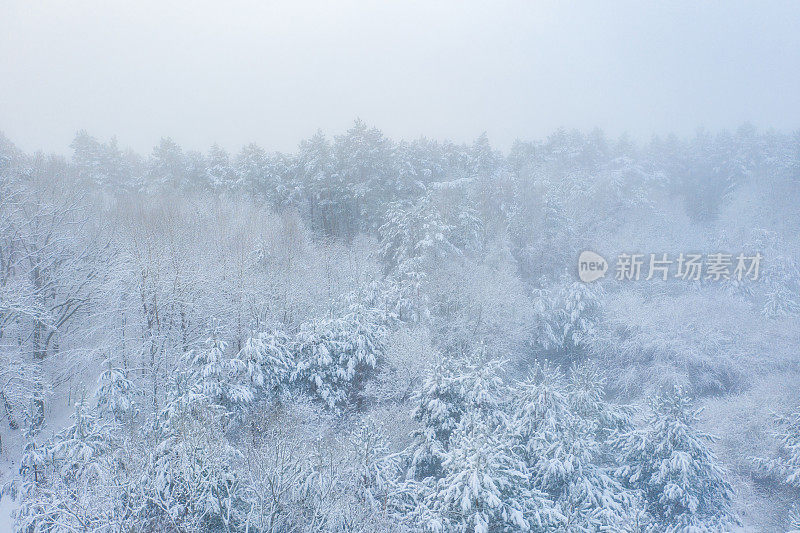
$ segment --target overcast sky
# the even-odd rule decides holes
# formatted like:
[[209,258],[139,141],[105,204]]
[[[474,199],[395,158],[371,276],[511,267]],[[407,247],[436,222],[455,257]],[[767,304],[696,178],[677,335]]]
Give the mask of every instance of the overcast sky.
[[800,1],[563,2],[505,1],[234,1],[100,0],[72,1],[0,0],[0,130],[24,150],[42,149],[66,153],[76,131],[83,128],[102,140],[116,134],[121,145],[148,153],[161,136],[170,136],[187,148],[206,150],[214,141],[233,151],[251,141],[270,149],[288,151],[317,130],[340,134],[357,116],[394,138],[429,137],[469,142],[485,130],[494,144],[505,150],[515,138],[541,139],[558,127],[588,129],[598,126],[614,137],[624,132],[645,140],[655,133],[693,134],[697,127],[734,129],[744,121],[789,132],[800,128]]

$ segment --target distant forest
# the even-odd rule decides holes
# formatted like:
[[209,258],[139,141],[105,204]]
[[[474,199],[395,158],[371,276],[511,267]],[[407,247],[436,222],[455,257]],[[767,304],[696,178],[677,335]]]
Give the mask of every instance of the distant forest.
[[[187,151],[166,137],[146,156],[79,131],[71,145],[72,157],[24,153],[0,134],[0,468],[3,497],[14,499],[15,531],[27,533],[66,531],[291,532],[730,531],[788,531],[800,525],[800,137],[742,126],[738,131],[652,138],[647,144],[562,129],[537,142],[516,142],[506,153],[493,149],[485,134],[469,145],[430,140],[394,141],[359,120],[347,132],[330,138],[318,132],[287,155],[249,144],[233,155],[215,145],[206,153]],[[616,279],[613,269],[592,284],[578,281],[578,255],[588,249],[608,259],[634,254],[761,254],[758,279]]]

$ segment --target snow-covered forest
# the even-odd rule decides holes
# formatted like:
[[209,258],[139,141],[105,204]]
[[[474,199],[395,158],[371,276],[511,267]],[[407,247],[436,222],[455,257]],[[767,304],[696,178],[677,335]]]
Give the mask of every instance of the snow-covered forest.
[[[700,132],[690,138],[656,137],[646,144],[593,132],[563,131],[498,152],[484,135],[467,145],[432,140],[394,141],[360,120],[338,136],[312,135],[292,153],[274,153],[251,143],[232,155],[215,145],[206,153],[188,151],[166,137],[148,154],[138,154],[83,131],[74,136],[71,157],[23,152],[0,136],[0,457],[4,527],[17,532],[233,532],[788,531],[800,525],[800,137],[743,126],[734,132]],[[646,275],[652,256],[731,254],[731,271],[715,276]],[[610,261],[606,276],[589,284],[578,280],[578,255],[588,249]],[[625,254],[643,255],[642,277],[617,276],[612,260]],[[738,253],[762,256],[759,272],[735,276]]]

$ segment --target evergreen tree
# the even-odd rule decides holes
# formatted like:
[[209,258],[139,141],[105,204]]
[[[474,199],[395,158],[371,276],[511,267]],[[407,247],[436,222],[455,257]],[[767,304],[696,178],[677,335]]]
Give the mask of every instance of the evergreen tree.
[[496,360],[480,360],[474,363],[465,359],[460,361],[442,360],[425,380],[420,391],[415,395],[416,407],[413,417],[422,425],[414,434],[414,441],[407,451],[409,468],[407,476],[413,480],[440,476],[445,454],[449,450],[451,437],[458,427],[466,427],[472,424],[485,423],[492,427],[498,427],[505,417],[501,407],[503,393],[502,382],[498,374],[503,362]]
[[615,443],[622,465],[617,472],[626,483],[642,492],[655,529],[674,532],[711,531],[723,529],[736,520],[731,511],[732,488],[726,478],[726,473],[709,446],[715,438],[695,428],[699,411],[693,408],[691,400],[678,388],[671,393],[655,397],[651,403],[651,410],[644,428],[621,433]]
[[149,181],[143,185],[145,190],[154,192],[172,189],[178,189],[189,190],[192,185],[188,180],[187,163],[186,158],[180,146],[169,138],[162,138],[159,143],[153,150],[149,163]]
[[106,414],[111,415],[114,420],[121,421],[131,416],[135,416],[138,411],[134,397],[135,393],[135,387],[132,381],[125,376],[125,371],[112,366],[109,359],[107,369],[103,371],[98,379],[99,386],[96,394],[98,410],[101,416]]
[[[255,396],[261,392],[268,393],[278,392],[288,384],[290,374],[294,361],[292,351],[294,347],[292,339],[281,330],[277,329],[258,334],[248,339],[238,354],[228,362],[232,378],[238,382],[241,388],[239,394],[242,398]],[[249,392],[244,391],[249,388]]]
[[587,367],[574,367],[568,381],[558,370],[545,366],[537,366],[529,380],[521,383],[516,392],[514,414],[511,424],[512,431],[519,444],[520,454],[529,470],[533,485],[551,498],[563,516],[568,530],[587,531],[621,528],[630,515],[631,496],[614,476],[610,460],[611,452],[608,438],[611,432],[628,427],[628,413],[624,410],[602,401],[603,381],[601,376]]
[[230,192],[240,188],[233,168],[230,161],[230,157],[227,151],[215,144],[213,144],[208,153],[207,160],[207,166],[208,182],[212,191],[223,192]]
[[235,467],[241,457],[240,453],[227,442],[224,436],[223,410],[211,402],[209,397],[188,384],[186,374],[174,377],[166,406],[158,412],[152,427],[153,444],[139,482],[138,497],[142,503],[140,510],[143,527],[150,530],[205,531],[235,532],[245,520],[243,513],[244,500],[243,487]]
[[294,341],[295,360],[288,380],[319,399],[329,408],[340,408],[349,402],[358,402],[357,395],[382,359],[385,346],[386,328],[378,312],[361,307],[357,307],[343,317],[311,321],[302,324]]
[[362,120],[356,120],[353,126],[343,135],[334,138],[333,149],[336,165],[336,174],[345,190],[337,191],[345,197],[339,201],[339,216],[346,218],[342,222],[346,227],[346,235],[353,235],[360,230],[371,230],[377,227],[383,214],[384,206],[398,197],[398,187],[392,174],[393,147],[378,129],[368,127]]
[[349,440],[354,452],[355,473],[359,489],[365,500],[372,508],[379,509],[388,492],[391,482],[396,474],[398,459],[396,455],[389,453],[389,443],[381,430],[373,423],[366,421],[360,424],[350,436]]
[[794,487],[800,488],[800,410],[787,416],[779,416],[775,418],[778,428],[776,435],[779,441],[779,456],[772,459],[756,458],[756,464],[765,472],[780,479],[784,483]]
[[270,167],[269,157],[263,149],[256,144],[252,143],[243,147],[235,159],[234,168],[236,189],[243,190],[253,199],[264,199],[277,206],[278,191],[277,178]]
[[346,190],[341,182],[341,178],[335,171],[335,161],[330,143],[320,130],[314,136],[301,142],[298,152],[294,160],[294,172],[287,196],[289,203],[304,203],[311,227],[331,236],[340,230],[338,216],[342,204],[346,198]]
[[84,130],[80,130],[70,146],[73,150],[73,162],[76,167],[78,179],[96,191],[103,190],[114,192],[122,192],[128,185],[127,180],[131,177],[126,175],[122,152],[118,149],[115,137],[106,144],[99,142]]
[[467,251],[474,250],[481,244],[482,223],[478,218],[474,209],[457,204],[451,205],[434,194],[427,194],[413,204],[399,203],[390,205],[386,213],[384,222],[378,229],[380,240],[380,257],[384,264],[387,273],[394,273],[407,279],[422,279],[444,260],[461,256]]
[[555,337],[555,346],[558,357],[566,361],[579,361],[586,357],[602,313],[601,302],[602,290],[593,285],[581,282],[567,282],[563,286],[554,303],[554,315],[552,319],[552,331]]
[[472,531],[479,533],[522,531],[543,531],[556,524],[561,517],[544,494],[532,488],[530,476],[524,463],[508,445],[513,441],[503,432],[485,425],[482,420],[472,424],[460,424],[452,436],[449,448],[444,454],[442,464],[442,475],[436,482],[426,501],[432,517],[426,527],[434,531]]
[[118,467],[112,437],[98,421],[87,402],[81,399],[76,405],[71,425],[41,446],[31,443],[27,445],[20,465],[20,507],[15,513],[15,529],[21,533],[48,531],[86,531],[112,527],[125,514],[119,492],[115,490],[115,484],[122,481]]

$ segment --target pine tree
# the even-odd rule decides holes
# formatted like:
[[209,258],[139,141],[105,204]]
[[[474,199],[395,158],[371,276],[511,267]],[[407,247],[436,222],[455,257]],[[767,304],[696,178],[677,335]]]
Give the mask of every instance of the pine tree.
[[[239,383],[240,391],[237,396],[244,398],[253,397],[262,392],[267,393],[278,392],[288,384],[290,373],[294,363],[292,351],[294,347],[292,339],[280,329],[275,329],[260,333],[248,339],[238,354],[229,361],[230,372],[234,379]],[[244,391],[249,388],[249,392]]]
[[381,258],[386,266],[387,272],[396,272],[403,276],[410,277],[428,272],[435,264],[450,255],[459,255],[458,249],[452,241],[454,227],[445,220],[429,194],[412,205],[404,204],[395,204],[390,207],[385,216],[385,222],[378,230],[381,241]]
[[154,444],[139,482],[139,497],[143,503],[140,510],[142,523],[145,529],[189,531],[235,531],[243,520],[243,488],[235,467],[241,456],[225,439],[221,408],[210,401],[210,397],[188,384],[187,375],[179,375],[174,378],[166,405],[157,415],[152,426],[152,437]]
[[602,290],[592,285],[581,282],[567,282],[558,294],[554,303],[555,313],[552,319],[552,330],[555,336],[555,344],[559,357],[573,362],[582,360],[586,355],[590,347],[597,324],[601,317],[601,304]]
[[391,482],[396,475],[398,456],[389,453],[389,443],[381,430],[373,423],[366,421],[360,424],[350,436],[349,440],[354,452],[355,474],[359,490],[368,504],[373,508],[378,509],[386,495]]
[[396,183],[391,173],[391,164],[393,152],[393,145],[378,129],[368,127],[362,120],[356,120],[353,126],[343,135],[335,137],[333,147],[336,164],[336,173],[341,181],[342,188],[339,192],[344,197],[339,203],[339,217],[345,216],[344,225],[346,234],[351,235],[360,230],[371,230],[378,226],[385,204],[396,199],[398,195]]
[[254,199],[265,199],[273,205],[277,205],[277,178],[270,167],[270,158],[262,148],[252,143],[243,147],[236,157],[234,165],[235,183],[234,188],[245,191]]
[[414,434],[414,441],[407,451],[409,463],[408,478],[417,479],[440,475],[445,453],[449,450],[452,434],[459,427],[484,422],[493,427],[499,426],[504,419],[504,414],[501,408],[503,393],[503,384],[498,374],[504,362],[497,360],[480,360],[474,363],[466,359],[459,361],[443,360],[426,379],[421,389],[414,397],[417,404],[413,417],[422,425]]
[[507,392],[499,374],[504,362],[490,359],[481,349],[473,358],[454,362],[445,361],[428,377],[416,399],[418,405],[414,416],[422,425],[414,434],[414,441],[402,454],[405,476],[393,488],[390,497],[394,511],[409,521],[426,524],[426,528],[433,531],[497,531],[542,530],[555,524],[563,518],[546,495],[532,486],[532,478],[514,434],[504,398]]
[[117,146],[116,138],[105,144],[99,142],[82,129],[77,134],[70,146],[73,150],[73,159],[79,179],[95,191],[104,190],[112,192],[122,192],[129,183],[125,182],[131,177],[126,173],[122,153]]
[[792,258],[778,257],[764,270],[764,283],[766,290],[766,296],[762,312],[766,316],[771,318],[784,317],[800,314],[800,274],[800,268]]
[[102,416],[107,414],[117,421],[121,421],[132,416],[136,416],[137,411],[135,398],[135,388],[133,382],[126,377],[124,370],[112,366],[110,360],[106,363],[108,368],[102,372],[98,380],[99,385],[96,395],[98,412]]
[[351,306],[356,305],[369,309],[381,315],[381,320],[387,327],[394,329],[402,323],[415,323],[421,321],[426,315],[426,310],[422,309],[420,300],[415,293],[413,286],[408,281],[391,277],[387,277],[382,280],[372,282],[363,289],[350,293],[347,297],[347,303]]
[[537,365],[530,379],[520,384],[516,390],[514,414],[510,426],[519,444],[520,454],[528,466],[534,487],[548,495],[556,504],[569,529],[590,531],[606,528],[619,528],[629,516],[631,497],[614,476],[609,459],[610,454],[608,437],[612,431],[627,427],[629,418],[627,412],[602,400],[603,381],[601,376],[587,367],[574,367],[568,381],[557,369]]
[[800,488],[800,410],[789,415],[775,417],[778,428],[776,435],[779,441],[779,457],[771,459],[755,459],[756,464],[767,474],[777,477],[784,483],[794,487]]
[[649,513],[653,518],[653,527],[660,530],[685,532],[723,529],[737,520],[731,511],[732,487],[726,479],[726,473],[709,446],[715,438],[696,429],[699,410],[693,408],[690,398],[677,388],[671,393],[655,397],[651,403],[651,410],[644,428],[620,434],[615,443],[622,465],[617,472],[628,485],[641,491]]
[[238,188],[236,181],[236,175],[230,161],[230,157],[227,151],[216,144],[213,144],[209,151],[207,158],[207,172],[209,185],[212,191],[223,192],[230,192]]
[[20,507],[14,514],[16,531],[27,533],[31,531],[83,531],[103,528],[114,524],[120,517],[119,493],[114,488],[116,483],[121,481],[115,468],[117,460],[113,451],[112,437],[98,421],[88,403],[82,399],[77,404],[72,418],[73,423],[42,446],[31,443],[27,445],[20,467]]
[[422,479],[440,474],[444,454],[449,446],[450,437],[457,426],[463,413],[460,394],[453,378],[454,368],[444,360],[427,376],[420,391],[414,398],[417,403],[414,414],[414,419],[421,423],[421,427],[414,432],[414,442],[409,450],[410,469],[408,475],[409,479]]
[[195,385],[200,393],[206,396],[211,400],[219,403],[233,401],[235,397],[249,402],[250,397],[245,394],[245,398],[241,398],[237,393],[236,384],[231,382],[226,357],[227,342],[222,339],[218,325],[214,325],[210,336],[206,339],[205,348],[189,352],[185,358],[190,360],[194,376]]
[[206,396],[212,401],[226,408],[241,407],[251,403],[258,397],[279,392],[289,384],[291,371],[295,368],[294,351],[296,346],[293,340],[279,329],[262,332],[247,339],[239,352],[232,356],[227,353],[227,342],[222,339],[219,324],[214,326],[204,348],[189,352],[186,357],[194,385],[198,392]]
[[349,402],[358,400],[357,395],[384,356],[386,330],[379,313],[368,309],[357,308],[341,317],[307,322],[302,324],[294,341],[295,361],[289,379],[303,390],[317,397],[329,408],[342,408]]
[[298,152],[293,161],[293,182],[288,186],[287,199],[290,203],[305,203],[311,227],[330,235],[339,230],[338,214],[346,200],[346,190],[340,176],[335,170],[335,160],[330,143],[322,132],[318,131],[314,136],[301,142]]
[[193,185],[188,181],[187,160],[180,146],[169,138],[162,138],[159,143],[153,150],[151,157],[148,163],[149,169],[149,181],[143,185],[144,189],[151,192],[161,191],[171,189],[178,189],[189,190]]
[[561,517],[544,494],[532,488],[525,463],[515,455],[508,444],[513,441],[505,434],[480,422],[460,425],[454,433],[448,451],[444,453],[442,464],[442,476],[436,481],[435,488],[428,495],[426,503],[432,515],[427,527],[434,531],[473,531],[478,533],[522,531],[541,531],[552,525]]

